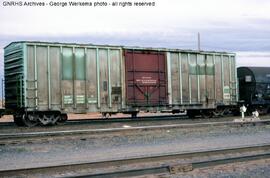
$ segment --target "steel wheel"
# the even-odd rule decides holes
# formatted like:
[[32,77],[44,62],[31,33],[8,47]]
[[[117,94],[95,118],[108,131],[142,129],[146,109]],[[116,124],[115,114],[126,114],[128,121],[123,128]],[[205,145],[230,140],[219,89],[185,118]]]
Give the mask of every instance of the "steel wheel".
[[133,112],[131,115],[132,118],[137,118],[137,112]]
[[36,119],[35,115],[30,115],[32,114],[28,115],[24,113],[22,116],[22,120],[25,125],[25,126],[32,127],[37,125],[38,123],[37,119]]
[[224,110],[222,109],[215,109],[217,110],[213,111],[213,115],[216,117],[223,117],[224,115]]
[[58,115],[54,116],[56,115],[50,114],[42,114],[44,115],[39,115],[39,118],[38,118],[42,125],[55,125],[58,120],[60,120],[61,117]]
[[202,111],[201,114],[203,118],[212,118],[213,116],[213,112],[211,111]]
[[13,117],[14,121],[17,126],[25,126],[24,121],[23,123],[22,117],[17,115],[13,115]]

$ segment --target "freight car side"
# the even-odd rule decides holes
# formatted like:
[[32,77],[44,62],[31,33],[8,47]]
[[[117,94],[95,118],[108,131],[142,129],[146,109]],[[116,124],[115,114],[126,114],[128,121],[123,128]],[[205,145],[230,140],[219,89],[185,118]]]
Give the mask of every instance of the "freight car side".
[[195,115],[204,115],[208,116],[215,115],[222,115],[226,110],[230,110],[237,102],[237,88],[236,77],[235,54],[218,52],[178,51],[170,51],[167,53],[169,98],[169,104],[171,105],[174,112],[182,110],[187,110],[188,115],[192,117]]
[[105,115],[119,112],[132,114],[134,117],[140,111],[169,111],[174,113],[186,110],[190,116],[198,114],[208,115],[221,114],[226,110],[237,103],[237,96],[235,64],[235,55],[230,53],[196,51],[172,49],[142,48],[117,46],[82,44],[50,43],[41,42],[13,42],[5,48],[5,77],[6,109],[11,110],[14,116],[14,121],[19,125],[33,126],[37,124],[45,125],[65,121],[68,113],[100,112]]
[[99,112],[114,113],[119,112],[125,102],[122,93],[124,87],[122,52],[121,47],[86,45],[58,43],[34,42],[13,42],[5,48],[5,74],[6,108],[13,111],[15,122],[19,125],[25,125],[32,126],[40,123],[44,125],[56,123],[68,119],[66,113],[76,113]]
[[186,110],[189,116],[202,115],[221,115],[227,110],[229,110],[237,104],[237,88],[236,77],[235,54],[227,53],[210,52],[177,50],[167,49],[157,49],[129,48],[125,47],[126,78],[127,106],[130,110],[165,111],[169,111],[175,113]]

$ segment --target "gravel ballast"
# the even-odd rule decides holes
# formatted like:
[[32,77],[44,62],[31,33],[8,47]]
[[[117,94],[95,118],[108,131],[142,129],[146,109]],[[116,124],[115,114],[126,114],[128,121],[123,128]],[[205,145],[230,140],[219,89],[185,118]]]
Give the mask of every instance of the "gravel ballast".
[[84,136],[84,138],[76,137],[68,139],[58,140],[51,139],[44,142],[36,143],[19,144],[13,145],[12,144],[0,146],[0,154],[1,158],[0,167],[1,170],[8,169],[53,165],[60,164],[84,162],[126,158],[133,156],[146,156],[156,154],[175,152],[182,152],[230,147],[234,147],[246,145],[268,143],[270,139],[270,125],[260,125],[262,126],[226,127],[211,127],[188,129],[182,129],[158,130],[152,131],[150,130],[137,133],[127,134],[102,135],[96,136],[92,135]]

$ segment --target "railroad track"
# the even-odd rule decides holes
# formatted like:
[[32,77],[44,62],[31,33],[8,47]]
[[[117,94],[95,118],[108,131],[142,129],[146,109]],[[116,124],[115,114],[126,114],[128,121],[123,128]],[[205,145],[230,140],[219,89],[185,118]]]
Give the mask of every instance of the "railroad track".
[[75,137],[73,136],[86,137],[96,135],[121,133],[119,134],[130,133],[138,133],[144,131],[164,130],[175,129],[183,129],[201,127],[207,127],[228,126],[232,126],[255,125],[266,125],[270,124],[270,120],[262,120],[260,121],[244,122],[242,123],[230,121],[220,122],[195,123],[181,124],[162,125],[146,126],[130,127],[112,128],[94,129],[72,130],[55,131],[35,132],[28,132],[16,133],[4,134],[0,134],[0,145],[27,143],[39,142],[41,141],[52,140],[52,138]]
[[[161,115],[143,116],[138,116],[137,118],[125,117],[120,117],[102,118],[98,118],[80,119],[71,119],[66,121],[63,125],[71,125],[90,124],[111,123],[120,122],[136,122],[141,121],[139,122],[150,121],[155,121],[170,120],[187,119],[192,120],[194,119],[189,119],[186,115],[180,114],[175,114],[173,115]],[[15,123],[13,122],[0,122],[0,126],[15,126]]]
[[24,168],[5,170],[0,170],[0,177],[25,176],[32,176],[37,177],[46,175],[54,177],[54,176],[63,177],[122,177],[155,174],[168,173],[173,174],[190,171],[199,168],[207,167],[224,164],[270,158],[270,142],[258,145],[251,145],[236,147],[224,148],[208,150],[200,150],[193,152],[187,152],[162,154],[128,158],[111,160],[107,160],[92,162],[85,162],[39,167]]
[[[185,115],[181,114],[175,114],[173,115],[163,115],[143,116],[138,116],[137,118],[125,117],[120,117],[114,118],[116,117],[108,118],[99,118],[79,119],[74,119],[68,120],[64,123],[60,124],[61,126],[63,125],[67,126],[72,125],[77,125],[92,124],[90,125],[98,124],[102,124],[119,123],[123,123],[127,122],[131,123],[138,122],[160,121],[171,121],[178,120],[194,122],[200,120],[200,121],[207,120],[206,118],[189,118]],[[14,122],[0,122],[0,127],[12,127],[16,126],[17,127]],[[221,118],[208,118],[208,120],[220,120]],[[226,116],[221,119],[226,119]],[[232,117],[227,117],[227,118],[231,118]]]

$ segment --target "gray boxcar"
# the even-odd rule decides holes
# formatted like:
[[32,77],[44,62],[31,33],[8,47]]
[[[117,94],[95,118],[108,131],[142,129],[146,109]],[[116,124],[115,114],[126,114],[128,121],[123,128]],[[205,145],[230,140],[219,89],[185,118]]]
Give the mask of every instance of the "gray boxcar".
[[123,69],[122,49],[119,47],[87,45],[52,43],[37,42],[13,42],[5,48],[5,77],[6,109],[12,110],[17,113],[14,114],[16,122],[22,118],[29,121],[28,125],[36,123],[37,119],[44,124],[53,123],[59,120],[59,115],[62,114],[60,120],[65,120],[66,115],[63,113],[109,112],[108,113],[118,112],[124,105],[124,98],[121,92],[123,87]]
[[238,98],[237,93],[236,71],[235,54],[222,52],[186,51],[169,50],[167,53],[168,83],[168,89],[169,103],[172,107],[173,111],[183,110],[183,109],[188,111],[188,115],[199,114],[198,111],[202,114],[222,114],[226,108],[231,108],[227,106],[236,106]]
[[[5,67],[5,91],[6,109],[13,112],[15,122],[20,125],[24,124],[32,126],[38,123],[47,124],[53,124],[59,121],[63,121],[67,119],[66,113],[85,113],[89,112],[114,113],[122,112],[136,115],[137,112],[141,110],[167,111],[178,112],[182,110],[195,111],[211,111],[219,112],[218,108],[236,104],[237,98],[235,58],[235,54],[219,52],[208,52],[184,50],[128,47],[118,46],[83,44],[52,43],[42,42],[26,42],[14,42],[5,47],[4,61]],[[165,68],[164,80],[162,79],[162,92],[166,92],[161,105],[156,99],[154,105],[150,103],[149,105],[129,104],[127,98],[131,87],[144,88],[159,88],[161,85],[159,81],[153,83],[149,78],[149,71],[138,74],[142,78],[131,81],[126,78],[128,73],[126,63],[129,59],[125,55],[127,51],[135,51],[138,53],[143,53],[145,64],[149,61],[147,55],[152,55],[152,62],[156,60],[153,56],[153,52],[163,55]],[[140,101],[151,101],[151,96],[147,93],[141,92]],[[134,64],[132,68],[133,75],[141,71],[137,71]],[[155,71],[150,71],[160,73],[160,67]],[[144,78],[147,78],[148,83],[143,81]],[[133,58],[133,64],[137,62]],[[160,61],[159,57],[156,58]]]

